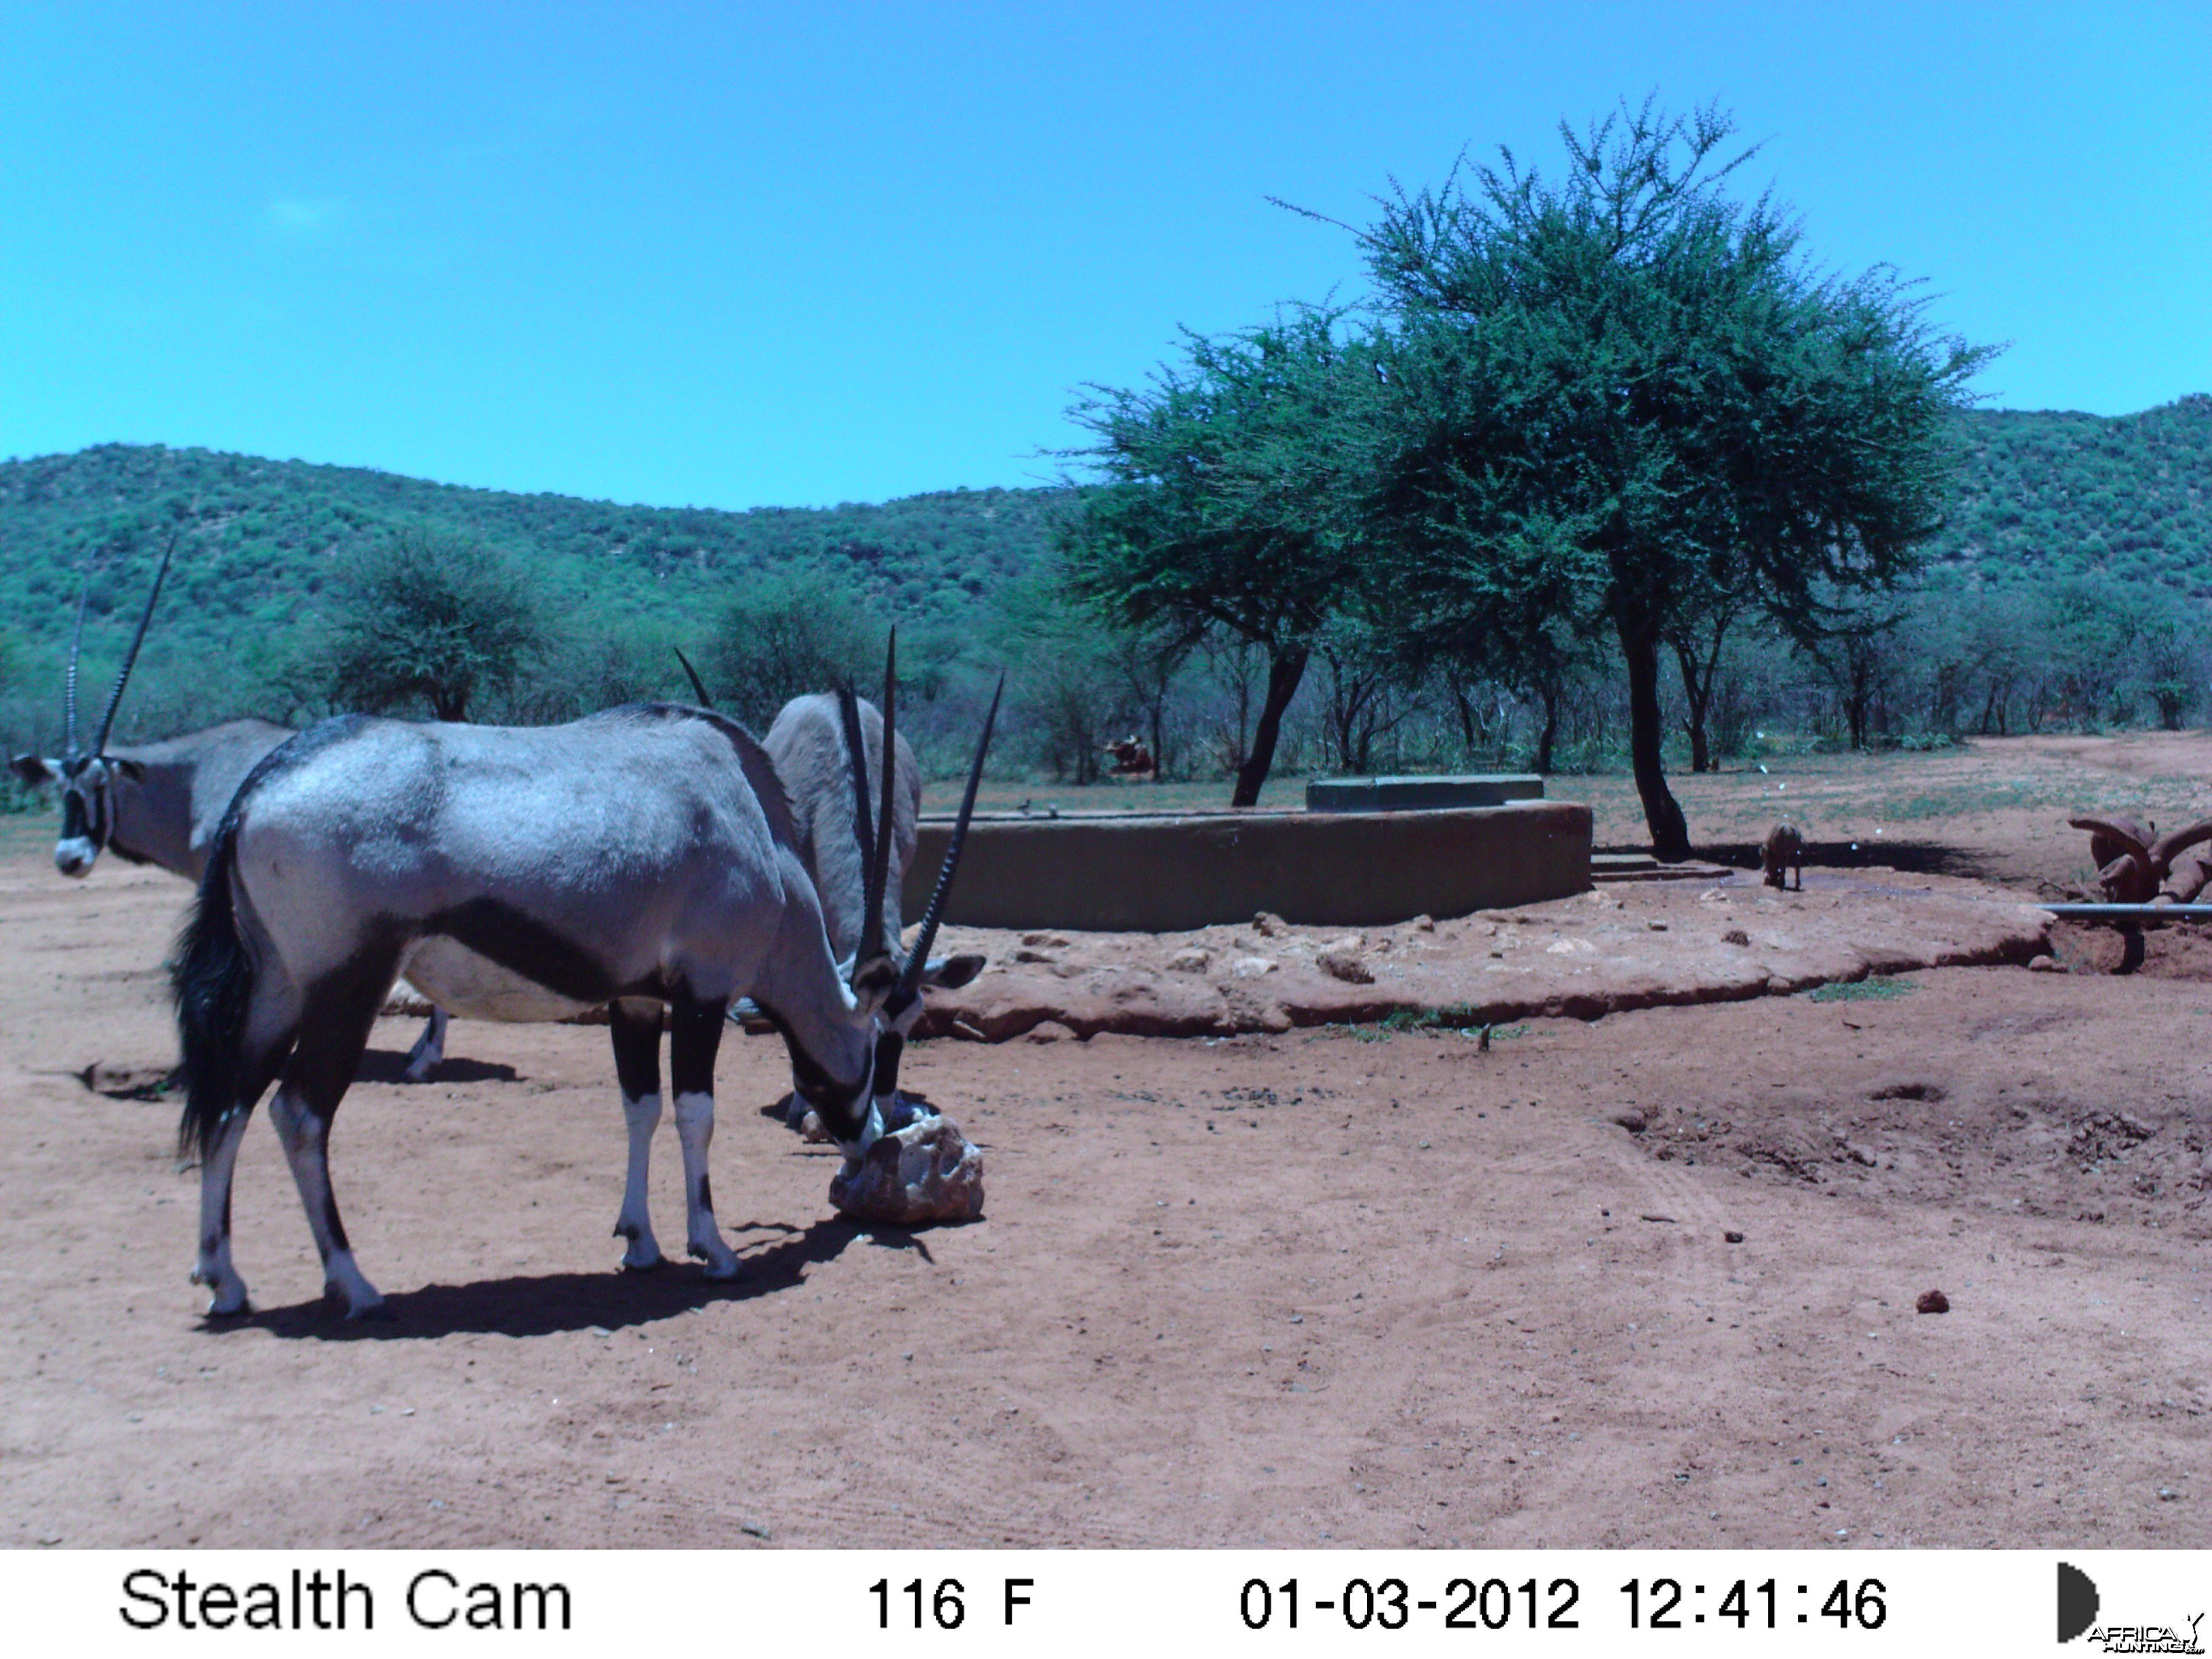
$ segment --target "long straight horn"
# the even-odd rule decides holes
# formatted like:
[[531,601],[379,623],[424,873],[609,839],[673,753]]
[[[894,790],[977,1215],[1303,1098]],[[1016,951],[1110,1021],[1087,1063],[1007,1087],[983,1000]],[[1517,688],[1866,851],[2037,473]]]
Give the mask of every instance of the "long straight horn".
[[679,660],[690,681],[700,706],[711,711],[715,707],[701,678],[680,647],[673,647]]
[[957,819],[949,841],[935,887],[920,927],[913,951],[906,963],[892,1004],[903,1008],[918,994],[921,978],[927,967],[929,952],[945,910],[972,815],[984,765],[1003,693],[1005,676],[1002,672],[975,754]]
[[[896,625],[892,626],[889,635],[882,713],[884,722],[879,763],[881,809],[876,818],[878,832],[867,881],[863,940],[873,937],[886,953],[896,955],[899,943],[883,920],[890,849],[895,836],[895,793],[896,774],[895,739],[896,664]],[[867,946],[864,942],[860,948],[865,955]]]
[[[864,881],[874,861],[874,838],[871,823],[868,780],[863,732],[859,711],[857,694],[849,679],[837,691],[842,731],[851,765],[854,793],[854,822]],[[856,935],[856,951],[865,947],[866,923],[863,917],[860,933]]]
[[123,693],[149,626],[180,531],[173,532],[161,563],[152,591],[109,699],[92,752],[96,756],[104,754]]
[[64,753],[73,757],[77,752],[76,690],[82,636],[93,578],[92,562],[88,560],[65,672],[64,701]]

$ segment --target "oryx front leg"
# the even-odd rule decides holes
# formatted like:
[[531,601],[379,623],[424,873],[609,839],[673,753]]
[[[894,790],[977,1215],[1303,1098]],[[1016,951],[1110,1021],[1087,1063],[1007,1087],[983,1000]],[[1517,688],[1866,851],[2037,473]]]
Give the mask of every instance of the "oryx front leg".
[[662,1114],[659,1072],[660,1010],[659,1004],[617,1002],[610,1007],[610,1024],[629,1145],[624,1194],[613,1235],[629,1241],[621,1263],[627,1271],[649,1270],[665,1265],[649,1218],[647,1184],[652,1138]]
[[434,1006],[424,1030],[411,1049],[402,1079],[408,1083],[422,1083],[442,1060],[449,1016],[444,1009]]
[[674,1092],[674,1119],[684,1158],[687,1211],[687,1244],[690,1254],[706,1261],[706,1276],[717,1280],[735,1278],[739,1271],[738,1260],[721,1236],[713,1213],[708,1158],[714,1127],[713,1069],[723,1025],[726,1004],[719,1000],[709,1003],[678,999],[672,1011],[671,1073]]

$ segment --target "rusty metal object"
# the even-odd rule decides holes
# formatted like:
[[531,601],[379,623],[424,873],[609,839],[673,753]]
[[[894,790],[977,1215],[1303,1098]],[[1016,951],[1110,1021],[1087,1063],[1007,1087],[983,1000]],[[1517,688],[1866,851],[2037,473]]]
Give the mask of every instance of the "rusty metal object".
[[2133,819],[2081,817],[2069,819],[2069,826],[2091,832],[2091,855],[2098,866],[2096,885],[2109,903],[2148,904],[2163,896],[2170,903],[2193,901],[2212,880],[2212,856],[2192,850],[2212,839],[2212,817],[2154,840],[2154,829]]

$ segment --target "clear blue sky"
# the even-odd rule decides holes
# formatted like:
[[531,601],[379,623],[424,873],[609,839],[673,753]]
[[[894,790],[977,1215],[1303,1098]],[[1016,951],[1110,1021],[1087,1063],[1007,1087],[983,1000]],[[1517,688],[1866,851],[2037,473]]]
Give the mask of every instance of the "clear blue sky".
[[1080,383],[1133,384],[1172,348],[1177,325],[1220,331],[1262,319],[1277,301],[1356,293],[1359,267],[1346,234],[1267,205],[1273,194],[1358,223],[1392,174],[1412,186],[1439,179],[1463,145],[1552,161],[1554,128],[1655,91],[1674,111],[1717,97],[1765,149],[1747,175],[1797,209],[1820,261],[1849,271],[1884,261],[1929,283],[1941,322],[1975,340],[2012,343],[1981,383],[1997,406],[2128,412],[2212,386],[2212,4],[1723,4],[1117,5],[188,5],[0,4],[0,457],[51,453],[105,441],[155,441],[374,466],[445,481],[667,505],[807,505],[1048,479]]

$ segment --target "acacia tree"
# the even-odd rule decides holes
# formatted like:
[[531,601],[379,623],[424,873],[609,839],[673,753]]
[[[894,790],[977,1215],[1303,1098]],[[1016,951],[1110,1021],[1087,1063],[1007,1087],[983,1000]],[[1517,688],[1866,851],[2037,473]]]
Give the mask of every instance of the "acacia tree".
[[1098,442],[1073,454],[1088,461],[1105,480],[1082,491],[1060,536],[1072,587],[1128,624],[1152,629],[1185,648],[1211,635],[1249,641],[1268,655],[1267,684],[1251,744],[1238,769],[1232,805],[1254,805],[1272,766],[1284,713],[1299,688],[1322,628],[1341,606],[1362,570],[1362,515],[1376,377],[1364,343],[1339,337],[1340,313],[1302,308],[1285,320],[1219,339],[1186,332],[1185,362],[1161,368],[1142,390],[1097,388],[1070,413]]
[[467,541],[416,530],[404,530],[353,559],[340,573],[337,610],[320,653],[320,673],[336,705],[378,712],[420,698],[438,720],[462,721],[475,695],[511,687],[545,643],[544,632],[524,576],[496,551]]
[[706,653],[706,678],[737,717],[763,731],[789,699],[835,686],[849,678],[864,686],[879,678],[886,629],[847,575],[819,562],[797,562],[776,570],[755,572],[726,605]]
[[[1739,204],[1722,186],[1753,152],[1715,162],[1733,125],[1716,110],[1668,120],[1647,103],[1578,133],[1562,124],[1569,167],[1556,183],[1513,161],[1412,197],[1398,191],[1359,241],[1393,315],[1394,443],[1377,499],[1409,563],[1403,588],[1465,579],[1473,570],[1499,604],[1561,607],[1573,627],[1601,617],[1627,670],[1632,767],[1656,852],[1668,860],[1689,855],[1687,828],[1661,765],[1660,647],[1725,592],[1747,592],[1801,642],[1818,638],[1830,617],[1820,595],[1888,587],[1911,567],[1916,546],[1936,529],[1950,464],[1946,423],[1988,351],[1933,332],[1906,288],[1885,270],[1849,281],[1818,275],[1796,256],[1798,233],[1768,200]],[[1551,546],[1519,595],[1515,564],[1534,530]]]

